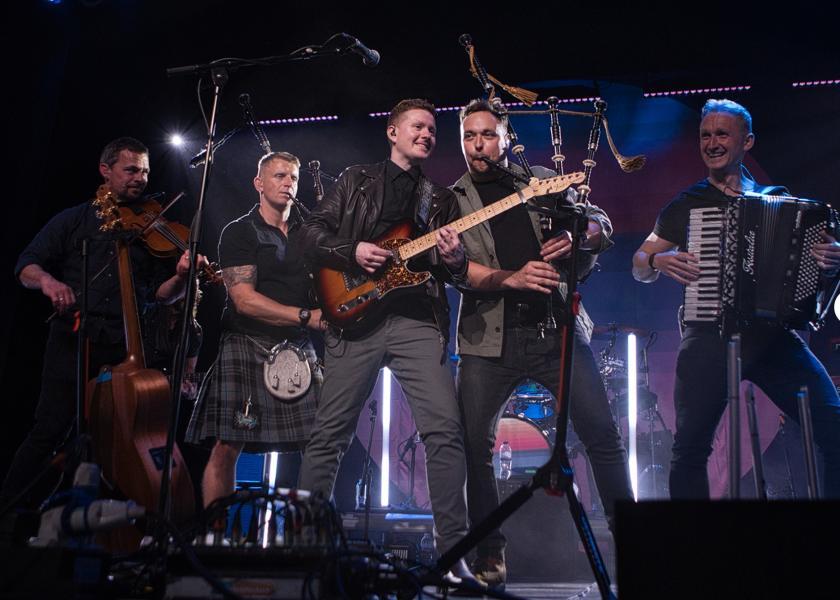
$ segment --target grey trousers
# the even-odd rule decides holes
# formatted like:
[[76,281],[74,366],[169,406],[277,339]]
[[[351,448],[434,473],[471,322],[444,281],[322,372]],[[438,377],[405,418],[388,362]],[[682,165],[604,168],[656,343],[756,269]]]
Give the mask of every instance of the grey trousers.
[[372,331],[357,339],[345,340],[328,333],[325,340],[325,377],[311,438],[307,445],[301,467],[300,488],[331,495],[340,459],[352,440],[360,413],[375,384],[380,367],[390,367],[399,382],[411,408],[418,431],[425,446],[428,483],[434,518],[437,548],[442,553],[452,547],[467,531],[467,516],[465,487],[466,471],[462,426],[444,341],[435,325],[400,316],[390,315]]

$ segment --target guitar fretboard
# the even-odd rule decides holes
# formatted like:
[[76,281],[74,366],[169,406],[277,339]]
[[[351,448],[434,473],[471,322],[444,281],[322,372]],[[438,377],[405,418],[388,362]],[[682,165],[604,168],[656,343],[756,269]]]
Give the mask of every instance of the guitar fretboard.
[[[534,196],[534,189],[527,187],[518,192],[510,195],[486,207],[448,224],[459,233],[463,232],[522,203]],[[428,250],[436,245],[436,234],[439,228],[402,245],[399,249],[400,256],[403,261],[408,260],[421,253]]]

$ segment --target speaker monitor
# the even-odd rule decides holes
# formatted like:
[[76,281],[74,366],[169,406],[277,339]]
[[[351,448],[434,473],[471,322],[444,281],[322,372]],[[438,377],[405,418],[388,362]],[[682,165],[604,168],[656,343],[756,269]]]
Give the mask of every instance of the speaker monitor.
[[619,595],[624,598],[818,598],[837,597],[836,581],[837,549],[840,538],[840,501],[783,501],[769,502],[747,501],[659,501],[655,502],[621,503],[617,506],[617,562]]

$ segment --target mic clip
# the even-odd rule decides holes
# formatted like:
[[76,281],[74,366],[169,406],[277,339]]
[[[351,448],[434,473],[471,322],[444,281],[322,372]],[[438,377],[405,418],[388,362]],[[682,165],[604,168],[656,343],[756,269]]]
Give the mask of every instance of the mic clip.
[[530,183],[530,179],[525,175],[516,172],[498,161],[495,161],[485,156],[480,156],[479,159],[483,161],[494,169],[501,171],[509,175],[518,181],[527,185]]

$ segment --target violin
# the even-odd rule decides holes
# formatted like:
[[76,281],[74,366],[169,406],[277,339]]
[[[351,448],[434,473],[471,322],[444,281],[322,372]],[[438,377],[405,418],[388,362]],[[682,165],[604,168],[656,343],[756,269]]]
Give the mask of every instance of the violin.
[[[191,229],[175,221],[169,221],[163,217],[164,207],[152,197],[141,202],[118,206],[119,218],[124,229],[137,231],[149,253],[158,258],[166,258],[179,256],[188,250],[188,243]],[[204,262],[198,266],[200,276],[210,283],[222,283],[221,272],[217,265]],[[167,205],[167,209],[184,195],[181,193]]]

